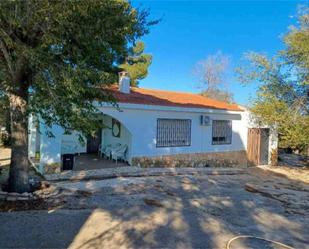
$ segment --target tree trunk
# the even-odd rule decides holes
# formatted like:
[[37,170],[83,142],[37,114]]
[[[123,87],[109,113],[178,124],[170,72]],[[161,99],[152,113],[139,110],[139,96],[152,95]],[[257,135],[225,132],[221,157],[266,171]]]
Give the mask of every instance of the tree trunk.
[[22,193],[23,192],[28,192],[30,189],[28,175],[29,168],[28,155],[28,130],[27,107],[27,98],[19,95],[12,94],[9,96],[10,104],[11,132],[12,152],[10,169],[9,176],[9,191],[14,192]]

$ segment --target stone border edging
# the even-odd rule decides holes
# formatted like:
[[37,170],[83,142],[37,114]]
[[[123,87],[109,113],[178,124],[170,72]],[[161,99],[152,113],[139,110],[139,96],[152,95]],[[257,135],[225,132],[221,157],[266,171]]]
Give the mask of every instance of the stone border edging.
[[22,193],[10,192],[0,191],[0,200],[9,201],[22,201],[35,200],[39,198],[35,195],[31,193],[26,193],[28,192]]

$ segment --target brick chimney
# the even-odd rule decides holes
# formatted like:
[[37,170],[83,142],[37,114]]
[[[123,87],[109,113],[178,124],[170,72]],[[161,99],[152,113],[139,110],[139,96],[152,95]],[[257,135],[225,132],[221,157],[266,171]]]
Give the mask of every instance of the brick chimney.
[[121,71],[123,72],[119,72],[119,91],[123,93],[129,94],[130,92],[130,78],[127,72],[125,71]]

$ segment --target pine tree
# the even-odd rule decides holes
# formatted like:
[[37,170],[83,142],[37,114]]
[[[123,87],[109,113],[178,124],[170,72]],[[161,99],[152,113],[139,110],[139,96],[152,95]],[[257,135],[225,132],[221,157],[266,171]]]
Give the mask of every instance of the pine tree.
[[152,56],[149,54],[144,54],[144,50],[145,46],[143,42],[139,41],[131,48],[130,47],[129,53],[125,60],[126,61],[119,66],[119,67],[128,72],[129,75],[131,79],[131,86],[138,86],[140,80],[144,79],[148,74],[148,68],[150,65],[152,61]]

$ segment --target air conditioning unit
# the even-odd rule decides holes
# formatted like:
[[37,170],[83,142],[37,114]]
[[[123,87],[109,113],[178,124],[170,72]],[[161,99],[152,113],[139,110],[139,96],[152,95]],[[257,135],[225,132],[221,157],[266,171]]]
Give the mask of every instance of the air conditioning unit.
[[200,118],[200,124],[203,126],[207,126],[211,125],[211,120],[209,116],[201,115]]

